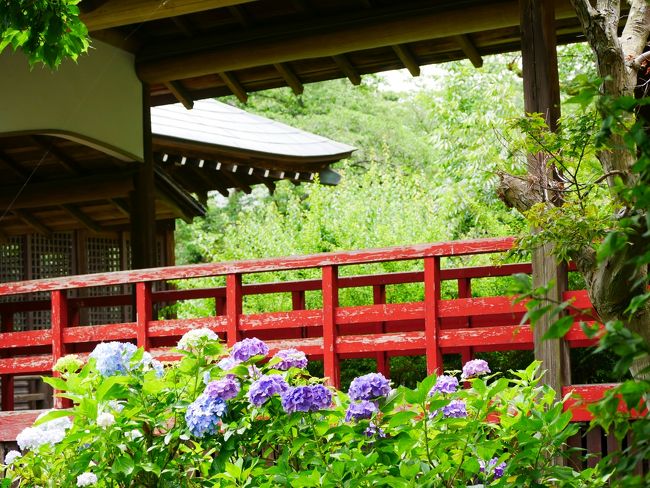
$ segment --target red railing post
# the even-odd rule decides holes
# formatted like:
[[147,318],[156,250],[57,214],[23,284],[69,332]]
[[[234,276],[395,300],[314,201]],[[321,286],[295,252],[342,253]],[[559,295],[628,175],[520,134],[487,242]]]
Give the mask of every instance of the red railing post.
[[243,308],[242,279],[241,274],[228,274],[226,280],[226,305],[227,323],[226,327],[227,341],[227,346],[232,347],[239,339],[239,323]]
[[[302,289],[297,291],[291,291],[292,303],[292,310],[304,310],[306,305],[305,293]],[[300,327],[300,333],[299,337],[304,338],[308,337],[308,331],[306,327]]]
[[[471,298],[472,295],[471,290],[471,278],[459,278],[458,281],[458,298]],[[464,347],[461,351],[461,358],[462,364],[464,364],[472,359],[473,351],[472,347]],[[472,318],[468,317],[464,319],[462,326],[467,328],[471,327],[471,319]]]
[[[390,365],[388,355],[385,351],[376,352],[377,371],[388,378],[390,375]],[[373,304],[386,304],[386,285],[373,285]],[[385,322],[381,322],[376,325],[375,329],[377,333],[385,333],[386,331]]]
[[215,314],[216,316],[220,316],[225,315],[226,311],[226,297],[222,296],[216,296],[215,299]]
[[[69,324],[68,303],[67,291],[63,290],[53,290],[51,293],[51,324],[52,346],[52,368],[60,358],[66,354],[66,349],[64,339],[64,331]],[[54,408],[68,408],[71,404],[70,400],[54,396],[53,402]],[[56,376],[59,374],[55,372],[54,375]]]
[[439,330],[438,305],[441,296],[440,291],[441,274],[440,271],[440,257],[434,256],[424,258],[424,285],[425,319],[426,357],[428,374],[441,373],[443,364],[442,357],[438,342]]
[[[7,374],[0,377],[1,393],[1,407],[2,411],[14,411],[14,376]],[[0,327],[2,332],[13,332],[13,312],[9,311],[2,312]],[[7,354],[3,352],[0,357],[6,357]]]
[[137,328],[136,330],[137,346],[148,350],[150,346],[149,341],[149,324],[153,318],[152,295],[152,286],[151,282],[138,282],[136,285],[136,316]]
[[337,388],[340,387],[340,378],[339,359],[336,350],[337,335],[336,322],[336,309],[338,306],[338,267],[331,265],[322,267],[322,287],[323,309],[323,352],[324,374],[329,384]]

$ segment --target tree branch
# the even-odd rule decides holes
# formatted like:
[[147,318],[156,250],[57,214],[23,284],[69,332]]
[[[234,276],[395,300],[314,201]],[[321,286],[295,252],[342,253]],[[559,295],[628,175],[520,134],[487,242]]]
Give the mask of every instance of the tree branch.
[[515,208],[522,213],[526,212],[535,205],[544,201],[543,194],[540,188],[539,182],[535,182],[533,176],[525,177],[514,176],[505,172],[497,172],[500,182],[497,191],[498,196],[509,208]]

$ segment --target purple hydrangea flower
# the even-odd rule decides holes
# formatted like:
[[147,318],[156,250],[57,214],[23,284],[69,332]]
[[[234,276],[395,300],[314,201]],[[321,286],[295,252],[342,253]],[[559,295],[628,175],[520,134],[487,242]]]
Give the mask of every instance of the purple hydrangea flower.
[[485,360],[477,359],[468,361],[463,367],[462,372],[462,378],[466,379],[478,376],[486,373],[490,373],[491,371],[488,364]]
[[262,341],[256,338],[247,338],[234,344],[231,351],[231,356],[235,361],[242,362],[246,361],[255,356],[265,356],[268,354],[269,350],[268,346]]
[[234,359],[230,356],[229,356],[220,360],[217,364],[218,367],[224,371],[229,371],[234,368],[241,363],[238,361]]
[[288,389],[282,396],[282,406],[286,413],[299,412],[312,412],[327,408],[331,405],[332,399],[331,391],[322,385],[310,385],[308,386],[300,386]]
[[455,377],[447,375],[442,375],[437,378],[436,383],[427,396],[432,396],[436,393],[443,393],[448,394],[455,393],[459,385],[458,381]]
[[462,418],[467,417],[467,413],[466,406],[465,402],[461,400],[452,400],[449,404],[443,407],[442,410],[444,417],[449,418]]
[[221,418],[226,412],[226,402],[220,398],[212,398],[204,393],[188,406],[185,417],[188,428],[193,436],[201,438],[206,434],[212,434],[217,431]]
[[350,403],[350,404],[346,412],[345,422],[349,422],[352,420],[358,420],[371,418],[373,414],[377,412],[378,410],[377,404],[374,402],[366,400],[360,400],[362,401]]
[[270,397],[276,394],[281,395],[289,389],[289,386],[281,375],[264,375],[251,384],[248,394],[249,402],[253,405],[259,407],[265,403]]
[[138,350],[136,346],[130,343],[112,342],[98,344],[89,356],[95,359],[96,369],[103,377],[126,374],[130,369],[130,361],[134,354]]
[[356,378],[352,381],[348,391],[348,394],[351,400],[370,400],[387,396],[391,390],[389,382],[381,373],[371,373]]
[[387,436],[386,435],[383,429],[378,427],[375,423],[371,422],[369,422],[369,426],[365,429],[364,434],[368,437],[372,437],[376,436],[381,438],[385,438]]
[[492,472],[494,473],[494,478],[497,479],[502,477],[504,473],[507,466],[506,462],[503,462],[497,465],[498,458],[494,457],[487,463],[483,460],[479,458],[480,472],[488,474]]
[[225,401],[237,396],[240,390],[240,385],[233,375],[227,375],[225,378],[208,383],[203,393],[213,399],[219,398]]
[[305,353],[294,348],[279,350],[273,357],[281,359],[275,366],[275,368],[284,371],[288,370],[292,367],[302,369],[306,367],[308,363]]

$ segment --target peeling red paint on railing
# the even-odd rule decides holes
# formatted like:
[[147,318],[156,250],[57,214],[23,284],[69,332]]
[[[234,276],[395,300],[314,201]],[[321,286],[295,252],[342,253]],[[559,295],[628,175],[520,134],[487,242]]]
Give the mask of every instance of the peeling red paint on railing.
[[[11,377],[22,374],[47,374],[58,356],[68,353],[86,354],[100,341],[131,341],[147,348],[160,359],[173,360],[178,358],[170,347],[188,330],[206,327],[216,331],[229,345],[243,337],[256,336],[268,342],[272,351],[289,347],[301,349],[313,359],[323,360],[326,375],[334,386],[338,384],[341,359],[362,357],[377,358],[379,371],[389,375],[389,356],[426,354],[429,371],[441,369],[443,354],[458,353],[467,361],[474,352],[533,348],[533,338],[529,325],[519,325],[525,312],[524,304],[513,304],[511,296],[472,297],[472,280],[532,272],[529,263],[441,269],[441,258],[504,252],[512,247],[514,238],[496,238],[461,242],[428,244],[381,249],[140,270],[0,284],[0,296],[50,291],[51,300],[0,303],[3,331],[0,335],[0,369],[5,390],[10,391]],[[214,298],[216,316],[192,318],[155,319],[152,304],[204,298]],[[85,308],[132,305],[137,312],[134,322],[79,326],[79,311]],[[344,266],[418,259],[423,265],[419,271],[350,276],[339,276]],[[292,310],[250,314],[245,312],[245,296],[285,293],[291,294]],[[320,269],[322,278],[270,283],[244,284],[246,275],[263,272],[296,270],[305,268]],[[52,330],[12,332],[13,314],[39,310],[52,310]],[[226,287],[152,291],[152,282],[213,277],[226,277]],[[386,303],[386,287],[420,283],[423,300],[405,303]],[[354,306],[339,304],[339,290],[363,287],[372,288],[372,303]],[[566,338],[571,347],[583,347],[595,342],[583,334],[577,319],[594,319],[587,314],[576,315],[576,322]],[[109,296],[88,296],[88,287],[133,284],[134,293]],[[591,304],[585,291],[572,291],[565,294],[579,309],[591,309]],[[322,305],[315,309],[305,309],[307,293],[321,293]],[[442,282],[457,282],[457,298],[442,297]],[[3,408],[12,407],[12,402],[3,400]],[[579,419],[587,415],[580,409]],[[67,296],[75,289],[75,296]]]

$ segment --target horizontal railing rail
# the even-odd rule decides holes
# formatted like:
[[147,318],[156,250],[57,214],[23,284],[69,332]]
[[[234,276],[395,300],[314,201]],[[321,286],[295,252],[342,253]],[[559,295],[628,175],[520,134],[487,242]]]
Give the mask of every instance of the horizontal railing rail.
[[[132,341],[162,359],[177,359],[172,347],[181,335],[192,329],[208,327],[216,332],[230,345],[244,337],[256,336],[266,341],[273,352],[288,347],[300,348],[313,359],[323,361],[325,375],[333,385],[339,386],[340,361],[350,358],[375,358],[379,372],[389,375],[389,358],[398,355],[426,355],[428,372],[439,371],[443,366],[443,354],[460,354],[465,362],[477,352],[533,348],[533,336],[529,325],[521,323],[526,307],[507,296],[476,296],[471,287],[478,279],[507,277],[519,273],[531,273],[531,263],[441,268],[441,259],[509,251],[515,242],[511,237],[357,251],[117,272],[0,284],[0,298],[11,297],[11,301],[0,302],[0,372],[3,410],[13,410],[13,377],[29,374],[48,374],[58,358],[69,353],[86,354],[98,343],[104,341]],[[155,306],[197,299],[214,299],[211,315],[191,318],[154,317]],[[594,320],[586,291],[565,292],[565,299],[572,299],[575,307],[586,311],[575,315],[575,323],[565,338],[571,347],[584,347],[595,342],[583,334],[579,321]],[[416,260],[422,263],[420,270],[339,276],[339,269],[349,266]],[[131,307],[135,312],[131,320],[82,326],[81,311],[102,307]],[[245,312],[245,297],[279,294],[290,294],[291,310]],[[288,272],[309,268],[320,270],[320,277],[267,283],[244,283],[248,275],[270,272]],[[13,330],[18,316],[25,314],[50,311],[50,327],[43,330]],[[340,290],[371,288],[371,303],[342,306],[339,299]],[[387,294],[389,287],[416,284],[422,287],[410,292],[415,301],[388,303]],[[578,391],[590,402],[602,395],[608,385],[567,386],[564,391]],[[101,286],[132,285],[132,291],[90,296]],[[202,280],[193,289],[191,279],[225,277],[226,285],[210,287]],[[586,420],[589,414],[580,404],[572,403],[574,420]],[[455,282],[456,289],[443,297],[442,288],[444,282]],[[174,289],[153,289],[156,282],[176,284]],[[316,293],[315,305],[308,306],[308,293]],[[29,299],[31,293],[39,293],[38,299]]]

